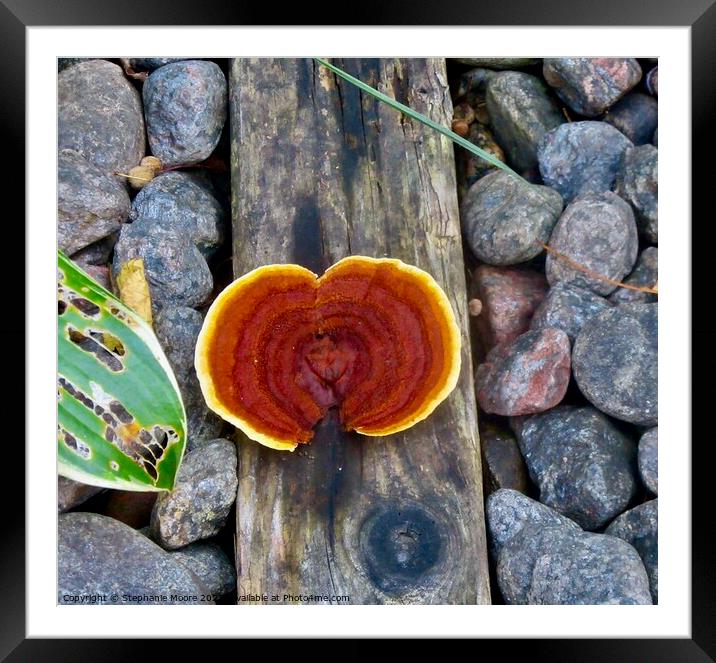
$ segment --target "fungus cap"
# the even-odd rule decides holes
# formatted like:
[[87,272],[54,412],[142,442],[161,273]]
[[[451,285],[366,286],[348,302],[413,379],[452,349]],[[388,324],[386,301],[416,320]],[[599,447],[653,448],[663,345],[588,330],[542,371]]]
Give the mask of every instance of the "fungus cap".
[[224,419],[243,431],[249,438],[274,449],[291,450],[313,438],[312,429],[331,407],[338,406],[343,427],[367,436],[383,436],[402,431],[427,417],[454,390],[460,371],[461,334],[447,296],[429,273],[399,260],[352,256],[335,263],[321,277],[298,265],[282,264],[259,267],[234,281],[218,295],[206,315],[196,346],[195,365],[206,404]]

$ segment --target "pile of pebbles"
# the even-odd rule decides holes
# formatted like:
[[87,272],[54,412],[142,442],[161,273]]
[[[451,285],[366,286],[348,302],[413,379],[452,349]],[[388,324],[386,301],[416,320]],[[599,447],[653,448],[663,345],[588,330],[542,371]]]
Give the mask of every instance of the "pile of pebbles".
[[[114,279],[128,260],[142,257],[151,295],[154,330],[175,373],[186,406],[190,438],[174,491],[160,494],[98,489],[60,477],[58,488],[59,532],[59,567],[58,602],[69,603],[82,594],[116,595],[118,603],[152,602],[151,596],[164,595],[167,603],[229,603],[236,590],[232,512],[237,490],[237,451],[221,420],[206,408],[193,365],[194,347],[205,313],[214,296],[230,279],[228,142],[226,65],[224,61],[147,58],[61,60],[58,75],[58,233],[59,247],[103,286],[113,290]],[[146,181],[127,178],[129,172],[146,163],[160,164]]]
[[[649,603],[658,601],[657,529],[657,306],[655,293],[619,288],[618,281],[644,288],[656,285],[658,248],[657,119],[658,72],[655,60],[624,58],[483,58],[451,61],[455,111],[453,129],[506,162],[531,184],[524,183],[477,157],[458,151],[458,191],[467,262],[470,266],[477,396],[484,458],[488,535],[496,584],[494,600],[512,603]],[[142,257],[152,299],[154,329],[178,380],[187,410],[190,438],[174,491],[162,495],[98,489],[60,478],[58,489],[59,531],[59,602],[89,594],[116,594],[119,602],[137,603],[137,596],[170,595],[173,602],[230,602],[235,591],[232,512],[237,491],[237,451],[222,421],[206,408],[193,366],[194,345],[211,299],[231,280],[229,214],[228,149],[226,62],[170,58],[75,59],[58,62],[58,246],[109,290],[126,261]],[[150,169],[149,178],[128,178],[136,168]]]
[[622,288],[618,283],[650,288],[657,285],[658,219],[657,143],[658,73],[656,60],[627,58],[482,59],[450,62],[455,114],[452,128],[483,148],[489,144],[527,183],[465,152],[457,156],[461,220],[467,260],[472,269],[471,303],[476,388],[485,472],[487,523],[497,600],[523,604],[657,603],[657,533],[657,297],[654,293]]

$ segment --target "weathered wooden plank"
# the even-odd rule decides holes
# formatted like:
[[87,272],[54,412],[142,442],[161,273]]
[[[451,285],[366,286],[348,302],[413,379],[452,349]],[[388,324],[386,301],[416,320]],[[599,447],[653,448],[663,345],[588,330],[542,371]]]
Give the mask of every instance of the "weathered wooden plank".
[[[318,273],[346,255],[393,256],[429,271],[447,291],[463,331],[463,369],[457,389],[429,418],[406,432],[384,438],[367,438],[341,431],[332,415],[320,423],[314,441],[291,454],[273,451],[245,439],[240,443],[239,484],[237,503],[237,561],[239,594],[277,595],[282,603],[286,594],[350,595],[350,603],[489,603],[479,446],[467,328],[466,299],[452,144],[446,139],[377,102],[310,60],[234,60],[231,69],[232,190],[234,271],[237,276],[261,264],[296,262]],[[339,60],[336,64],[448,126],[452,112],[443,60]]]

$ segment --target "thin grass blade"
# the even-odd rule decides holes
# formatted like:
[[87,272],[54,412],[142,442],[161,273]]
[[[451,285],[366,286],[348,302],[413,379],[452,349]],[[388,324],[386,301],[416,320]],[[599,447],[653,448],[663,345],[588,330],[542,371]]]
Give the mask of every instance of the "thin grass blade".
[[320,58],[314,58],[314,60],[327,68],[338,76],[349,82],[365,92],[403,113],[407,116],[420,122],[444,135],[457,144],[496,167],[501,169],[528,184],[521,176],[493,155],[455,133],[451,130],[372,87],[325,60]]

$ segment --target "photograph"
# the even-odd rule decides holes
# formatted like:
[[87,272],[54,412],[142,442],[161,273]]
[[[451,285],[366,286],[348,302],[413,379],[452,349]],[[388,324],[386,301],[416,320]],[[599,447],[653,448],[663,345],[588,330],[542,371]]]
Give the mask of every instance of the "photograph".
[[[497,10],[483,26],[433,23],[367,26],[241,26],[218,14],[180,13],[163,25],[156,8],[124,25],[118,12],[58,15],[9,9],[26,26],[6,42],[27,54],[6,80],[24,84],[24,126],[6,116],[26,152],[25,509],[6,531],[6,635],[0,638],[0,660],[53,660],[102,658],[102,638],[110,661],[166,638],[480,638],[532,656],[535,661],[712,661],[712,555],[704,542],[709,460],[692,440],[692,413],[708,412],[709,387],[692,387],[691,358],[712,335],[691,292],[705,282],[690,273],[709,264],[706,240],[698,242],[691,224],[710,172],[690,161],[709,151],[713,78],[705,70],[716,13],[705,0],[700,14],[661,10],[643,22],[631,2],[600,25],[592,11],[524,16],[509,26]],[[662,214],[662,292],[658,281],[658,207]],[[46,445],[55,428],[55,452]]]
[[568,57],[349,59],[100,58],[58,60],[58,603],[537,604],[655,604],[658,600],[658,58]]

